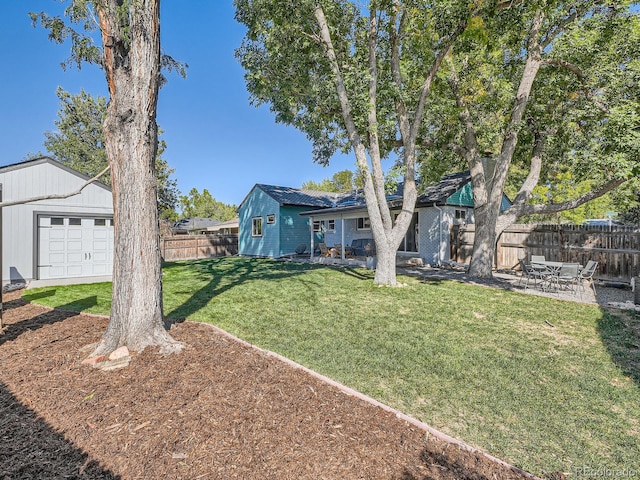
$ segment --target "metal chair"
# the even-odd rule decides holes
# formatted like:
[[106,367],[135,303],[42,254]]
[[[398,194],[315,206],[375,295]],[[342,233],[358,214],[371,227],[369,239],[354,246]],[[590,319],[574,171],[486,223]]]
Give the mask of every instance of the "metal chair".
[[518,283],[520,285],[524,277],[528,278],[527,279],[527,283],[525,285],[525,290],[529,287],[529,282],[532,278],[534,281],[534,285],[536,285],[539,279],[543,285],[545,278],[551,273],[548,269],[542,265],[529,265],[525,264],[523,259],[520,259],[519,262],[522,274]]
[[593,278],[598,266],[598,262],[591,260],[589,260],[587,264],[583,270],[579,273],[578,280],[578,288],[585,292],[584,283],[589,282],[594,291],[594,295],[596,294],[595,285]]

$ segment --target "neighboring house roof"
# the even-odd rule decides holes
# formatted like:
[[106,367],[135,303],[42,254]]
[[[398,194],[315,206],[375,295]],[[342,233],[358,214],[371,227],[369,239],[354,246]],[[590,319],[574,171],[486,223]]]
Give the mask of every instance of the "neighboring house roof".
[[[4,173],[45,163],[53,165],[86,181],[92,178],[50,157],[45,156],[11,164],[0,167],[0,173]],[[110,187],[99,181],[94,181],[93,184],[111,192]]]
[[215,225],[204,228],[202,229],[210,232],[214,232],[226,229],[239,228],[239,219],[237,216],[236,218],[226,221],[219,223]]
[[289,187],[260,184],[256,184],[242,202],[241,206],[257,187],[272,198],[282,206],[294,206],[324,208],[331,208],[342,202],[358,197],[358,193],[339,193],[300,189]]
[[195,229],[206,229],[204,228],[215,226],[221,223],[219,220],[215,220],[208,218],[193,217],[195,218],[184,219],[179,221],[174,224],[173,229],[174,232],[188,232]]

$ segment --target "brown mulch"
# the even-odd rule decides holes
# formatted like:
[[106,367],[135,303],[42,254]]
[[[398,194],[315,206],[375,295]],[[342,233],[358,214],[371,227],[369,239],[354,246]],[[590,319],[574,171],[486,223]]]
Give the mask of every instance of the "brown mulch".
[[205,324],[183,322],[171,331],[173,337],[189,345],[182,353],[164,357],[150,348],[140,354],[124,369],[106,372],[79,363],[88,353],[80,347],[98,341],[107,324],[104,318],[51,310],[24,302],[17,291],[5,295],[4,334],[0,335],[0,479],[201,479],[379,479],[404,480],[449,479],[521,479],[527,477],[482,455],[442,441],[389,412],[346,393],[301,370],[225,336]]

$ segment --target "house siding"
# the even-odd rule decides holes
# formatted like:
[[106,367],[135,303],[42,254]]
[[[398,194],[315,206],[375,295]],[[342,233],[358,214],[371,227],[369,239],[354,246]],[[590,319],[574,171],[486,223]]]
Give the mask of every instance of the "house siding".
[[[280,256],[280,245],[279,230],[281,222],[280,213],[280,204],[264,192],[260,188],[255,187],[240,207],[239,212],[239,255],[253,256],[276,257]],[[262,217],[263,233],[261,237],[252,237],[252,217]],[[266,217],[272,214],[276,216],[276,223],[272,224],[267,224]]]
[[[280,244],[279,256],[281,256],[295,253],[295,248],[303,242],[310,250],[310,219],[307,217],[301,217],[299,214],[304,211],[308,211],[310,207],[302,207],[284,206],[280,208],[279,224]],[[314,243],[322,242],[323,237],[321,233],[317,233]]]
[[[11,282],[29,281],[37,278],[38,244],[37,216],[49,214],[83,217],[91,216],[100,217],[111,217],[113,212],[111,191],[107,188],[91,183],[80,194],[64,199],[51,199],[3,208],[2,230],[3,238],[3,266],[2,277],[4,283]],[[86,180],[49,160],[10,167],[0,172],[0,182],[3,186],[3,200],[7,202],[28,199],[36,196],[67,193],[77,190]]]
[[474,206],[472,186],[471,182],[469,182],[456,192],[447,199],[445,203],[449,205],[456,205],[465,206],[473,208]]

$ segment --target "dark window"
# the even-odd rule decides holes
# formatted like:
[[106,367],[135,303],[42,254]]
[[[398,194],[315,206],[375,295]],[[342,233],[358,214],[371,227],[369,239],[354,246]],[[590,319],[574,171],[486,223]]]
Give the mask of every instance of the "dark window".
[[51,218],[51,225],[54,226],[60,226],[64,225],[64,219],[59,217],[53,217],[55,218]]
[[275,222],[275,216],[274,214],[270,214],[265,218],[267,218],[266,223],[269,224],[274,224]]
[[357,218],[357,230],[370,230],[371,228],[370,221],[369,217],[359,217],[361,218]]
[[81,218],[69,218],[69,225],[72,226],[81,226],[82,222]]
[[97,226],[106,226],[106,219],[94,219],[94,225]]

